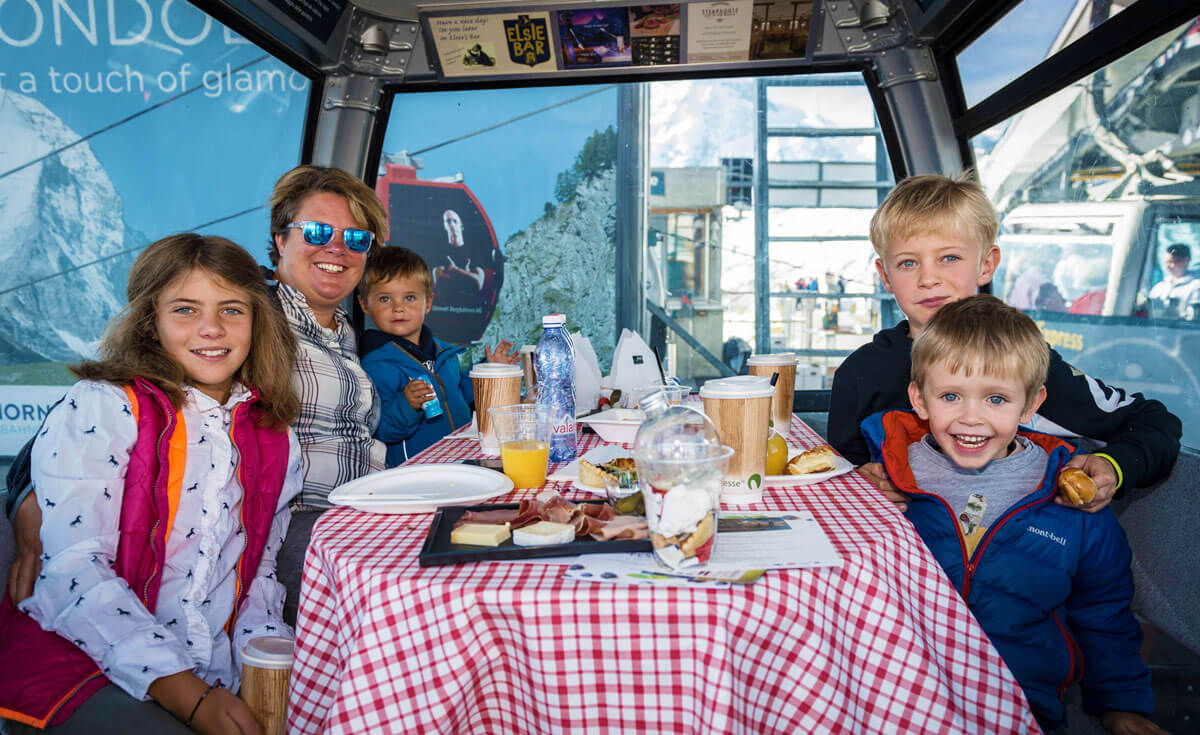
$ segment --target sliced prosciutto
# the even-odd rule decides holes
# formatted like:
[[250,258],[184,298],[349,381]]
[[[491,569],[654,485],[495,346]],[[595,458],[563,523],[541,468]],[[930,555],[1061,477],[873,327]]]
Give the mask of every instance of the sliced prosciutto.
[[643,517],[616,515],[611,505],[594,503],[574,504],[552,490],[544,490],[532,499],[522,500],[518,508],[480,511],[466,511],[455,524],[456,527],[468,522],[499,524],[509,523],[512,528],[521,528],[542,520],[573,525],[576,531],[576,538],[592,538],[599,541],[644,539],[649,537],[647,522]]

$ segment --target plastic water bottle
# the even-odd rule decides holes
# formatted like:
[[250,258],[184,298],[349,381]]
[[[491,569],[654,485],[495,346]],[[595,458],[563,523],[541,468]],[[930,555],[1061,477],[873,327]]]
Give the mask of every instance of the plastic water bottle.
[[551,410],[552,429],[549,462],[561,462],[573,460],[577,452],[577,434],[575,416],[574,359],[573,347],[565,328],[565,316],[561,314],[551,314],[543,317],[543,333],[536,347],[534,359],[537,377],[537,404],[546,406]]

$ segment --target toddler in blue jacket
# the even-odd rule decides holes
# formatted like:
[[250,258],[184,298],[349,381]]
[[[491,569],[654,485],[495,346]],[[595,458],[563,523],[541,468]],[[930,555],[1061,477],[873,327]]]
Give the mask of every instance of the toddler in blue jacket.
[[[361,365],[375,385],[381,401],[381,417],[375,436],[387,444],[387,466],[396,466],[471,420],[474,399],[472,383],[467,370],[461,369],[460,358],[465,350],[436,339],[423,321],[432,308],[434,295],[432,275],[425,261],[413,251],[404,247],[384,246],[373,251],[367,261],[359,291],[359,303],[379,329],[366,329],[360,342]],[[489,362],[514,363],[519,359],[519,353],[511,353],[511,342],[503,341],[493,350],[485,346],[485,357]],[[435,397],[440,400],[443,412],[431,419],[423,413],[424,404]]]
[[1054,436],[1020,430],[1044,400],[1049,350],[1036,324],[1027,315],[991,296],[980,295],[943,305],[916,338],[912,350],[912,380],[907,390],[914,410],[875,413],[861,424],[875,461],[880,461],[897,489],[912,496],[905,514],[957,588],[1022,687],[1040,725],[1050,733],[1065,725],[1063,694],[1075,681],[1082,684],[1084,707],[1114,733],[1164,733],[1147,718],[1154,712],[1149,672],[1139,654],[1142,634],[1130,607],[1133,591],[1130,548],[1115,515],[1107,508],[1093,514],[1076,512],[1055,503],[1058,475],[1075,449]]

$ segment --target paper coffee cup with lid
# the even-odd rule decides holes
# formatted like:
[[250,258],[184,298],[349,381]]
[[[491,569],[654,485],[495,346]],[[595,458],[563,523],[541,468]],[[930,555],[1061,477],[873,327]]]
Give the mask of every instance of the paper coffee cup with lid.
[[722,502],[734,504],[748,504],[760,500],[765,473],[766,454],[772,403],[775,391],[767,377],[747,375],[707,381],[702,387],[700,393],[706,415],[714,422],[722,443],[733,448],[734,453],[729,462],[723,483]]
[[797,357],[795,353],[782,352],[751,355],[747,362],[748,370],[751,375],[765,377],[769,379],[774,375],[778,375],[774,387],[775,391],[771,414],[777,431],[785,437],[789,432],[793,407],[797,366]]
[[283,735],[286,731],[290,677],[293,659],[294,643],[291,639],[277,636],[265,636],[251,639],[242,651],[242,683],[239,695],[256,716],[266,735]]
[[491,425],[490,408],[521,403],[521,390],[522,368],[518,365],[485,362],[474,365],[470,371],[475,401],[477,427],[481,450],[486,455],[499,456],[499,448],[495,433]]

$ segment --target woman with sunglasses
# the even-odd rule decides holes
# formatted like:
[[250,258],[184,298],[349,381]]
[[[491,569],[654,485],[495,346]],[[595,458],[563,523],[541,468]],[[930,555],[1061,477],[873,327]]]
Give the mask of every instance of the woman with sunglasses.
[[358,362],[356,336],[342,303],[351,296],[361,279],[368,253],[374,244],[387,238],[388,226],[385,210],[374,191],[353,175],[336,168],[300,166],[284,174],[277,182],[270,198],[272,243],[268,253],[276,270],[278,302],[299,343],[293,382],[300,400],[300,414],[293,426],[301,445],[304,462],[304,487],[293,503],[292,521],[278,560],[278,577],[290,592],[285,607],[285,619],[294,620],[303,559],[312,527],[321,511],[330,507],[327,496],[336,486],[385,467],[386,446],[372,436],[379,419],[379,400],[370,380]]

